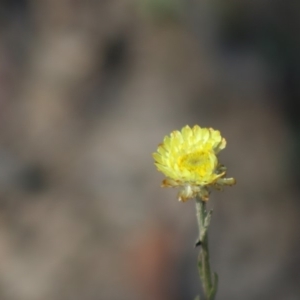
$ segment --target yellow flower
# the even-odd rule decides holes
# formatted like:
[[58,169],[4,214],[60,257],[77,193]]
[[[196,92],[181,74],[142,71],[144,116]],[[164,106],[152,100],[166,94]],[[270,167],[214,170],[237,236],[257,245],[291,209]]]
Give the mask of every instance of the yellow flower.
[[209,200],[210,187],[221,190],[224,185],[231,185],[235,184],[235,178],[225,178],[226,172],[226,168],[218,162],[218,154],[226,145],[226,140],[221,136],[220,132],[211,128],[202,128],[196,125],[192,129],[188,126],[183,127],[181,131],[173,131],[170,135],[165,137],[163,142],[158,147],[157,152],[153,153],[153,157],[158,170],[165,174],[166,178],[162,183],[162,187],[182,187],[178,195],[179,200],[184,202],[190,198],[199,197],[204,201]]

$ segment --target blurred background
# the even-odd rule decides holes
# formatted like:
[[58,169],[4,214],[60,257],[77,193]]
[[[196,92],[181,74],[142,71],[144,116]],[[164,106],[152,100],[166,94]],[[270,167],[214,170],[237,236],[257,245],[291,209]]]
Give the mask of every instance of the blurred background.
[[214,210],[210,234],[211,263],[221,279],[217,299],[246,300],[251,299],[300,300],[300,188],[300,103],[300,1],[206,0],[0,0],[0,300],[189,300],[201,292],[196,265],[198,249],[193,249],[197,233],[194,202],[177,203],[175,190],[159,188],[163,175],[156,171],[151,155],[166,134],[187,124],[219,129],[228,143],[220,158],[228,168],[228,176],[237,178],[237,186],[212,194],[210,205]]

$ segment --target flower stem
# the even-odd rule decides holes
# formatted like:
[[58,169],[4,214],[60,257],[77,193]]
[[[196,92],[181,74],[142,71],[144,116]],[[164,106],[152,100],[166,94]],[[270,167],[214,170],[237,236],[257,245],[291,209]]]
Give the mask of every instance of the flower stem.
[[212,211],[207,212],[206,207],[206,203],[198,197],[196,199],[196,214],[198,223],[199,231],[199,240],[201,247],[200,252],[198,258],[198,266],[200,277],[201,279],[206,300],[214,300],[215,296],[217,290],[218,278],[215,272],[212,279],[212,274],[210,266],[209,258],[208,237],[208,229],[210,222]]

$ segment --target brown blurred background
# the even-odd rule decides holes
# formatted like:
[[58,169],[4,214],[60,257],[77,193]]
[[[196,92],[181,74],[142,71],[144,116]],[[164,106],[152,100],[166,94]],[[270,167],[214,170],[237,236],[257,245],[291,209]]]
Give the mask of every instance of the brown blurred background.
[[187,124],[218,128],[226,138],[229,146],[221,153],[221,159],[239,184],[221,193],[214,193],[210,204],[214,209],[210,237],[212,268],[219,273],[220,283],[217,299],[246,300],[251,299],[300,300],[300,202],[299,198],[300,168],[300,5],[299,1],[205,0],[0,0],[0,300],[189,300],[201,292],[196,266],[198,249],[193,248],[197,232],[193,201],[178,204],[175,190],[159,188],[163,176],[155,170],[151,154],[166,134]]

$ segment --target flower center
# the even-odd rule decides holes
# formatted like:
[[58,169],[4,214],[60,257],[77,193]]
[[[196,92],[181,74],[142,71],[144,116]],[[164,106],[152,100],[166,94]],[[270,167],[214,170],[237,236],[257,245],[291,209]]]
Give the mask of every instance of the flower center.
[[201,150],[203,151],[198,151],[186,154],[179,158],[179,168],[182,170],[187,170],[191,172],[199,175],[202,177],[209,175],[213,172],[215,164],[214,165],[215,160],[212,158],[215,157],[211,152]]

